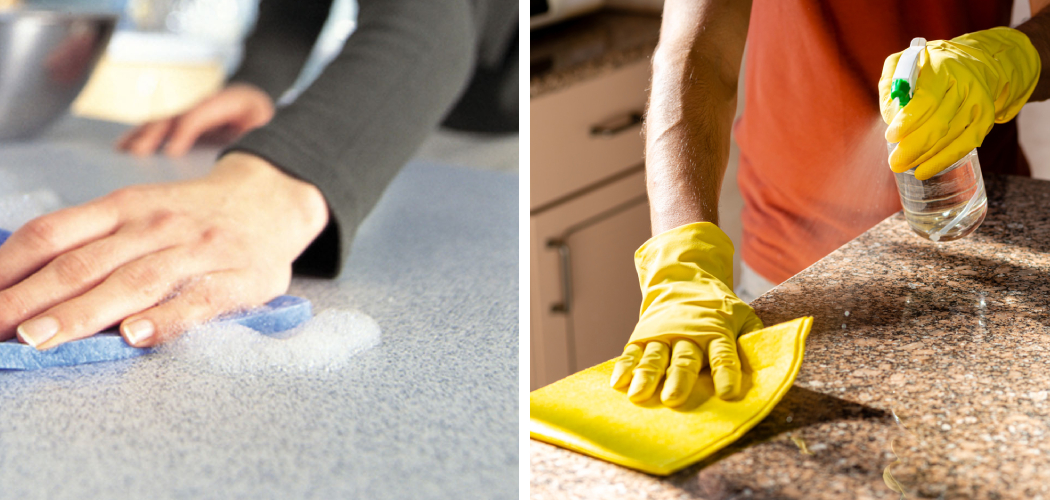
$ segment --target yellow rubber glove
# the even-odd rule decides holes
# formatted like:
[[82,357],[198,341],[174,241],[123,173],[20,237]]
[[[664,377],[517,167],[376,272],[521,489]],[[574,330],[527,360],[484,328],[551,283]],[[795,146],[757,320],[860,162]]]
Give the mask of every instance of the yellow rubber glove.
[[622,356],[616,361],[610,382],[615,389],[629,386],[628,397],[632,402],[641,403],[652,397],[661,380],[667,374],[660,400],[667,406],[679,406],[686,401],[705,362],[710,365],[717,395],[723,399],[734,399],[741,394],[741,367],[736,340],[739,335],[764,328],[762,323],[751,307],[733,294],[733,243],[714,223],[702,222],[684,225],[659,234],[642,245],[634,255],[643,297],[639,321]]
[[920,66],[912,100],[902,107],[890,97],[892,77],[901,53],[887,57],[879,84],[880,108],[884,120],[889,126],[884,137],[888,142],[899,143],[889,158],[890,168],[898,174],[917,166],[915,175],[918,180],[928,179],[962,158],[967,152],[980,145],[994,123],[1004,123],[1015,117],[1035,88],[1041,68],[1039,55],[1026,35],[1015,29],[1001,27],[963,35],[948,41],[942,40],[928,42],[919,59]]

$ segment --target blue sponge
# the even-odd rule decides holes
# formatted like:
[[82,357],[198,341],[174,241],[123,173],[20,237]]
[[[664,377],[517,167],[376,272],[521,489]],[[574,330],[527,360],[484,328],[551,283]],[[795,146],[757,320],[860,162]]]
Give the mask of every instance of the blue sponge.
[[[39,351],[14,339],[0,343],[0,370],[32,370],[49,367],[65,366],[130,358],[150,353],[152,349],[135,348],[127,344],[115,328],[98,333],[91,337],[66,343],[45,351]],[[299,325],[311,318],[311,303],[304,298],[284,295],[277,298],[262,307],[245,312],[216,319],[212,324],[236,323],[253,329],[264,334],[271,334],[287,330]]]
[[[135,348],[127,344],[114,328],[84,339],[66,343],[45,351],[39,351],[14,339],[0,343],[0,370],[32,370],[49,367],[74,365],[131,358],[150,353],[152,349]],[[311,303],[304,298],[286,295],[278,297],[262,307],[218,318],[212,324],[236,323],[253,329],[264,334],[273,334],[296,327],[311,318]],[[0,230],[0,245],[11,234],[7,231]]]

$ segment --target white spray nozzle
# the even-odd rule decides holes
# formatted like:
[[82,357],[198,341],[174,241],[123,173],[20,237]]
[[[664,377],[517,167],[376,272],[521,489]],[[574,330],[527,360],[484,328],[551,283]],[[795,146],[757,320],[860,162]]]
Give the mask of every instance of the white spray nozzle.
[[926,44],[926,40],[920,37],[912,40],[910,46],[904,50],[896,66],[893,77],[890,97],[898,101],[901,107],[905,106],[911,99],[914,94],[915,83],[918,75],[918,59]]

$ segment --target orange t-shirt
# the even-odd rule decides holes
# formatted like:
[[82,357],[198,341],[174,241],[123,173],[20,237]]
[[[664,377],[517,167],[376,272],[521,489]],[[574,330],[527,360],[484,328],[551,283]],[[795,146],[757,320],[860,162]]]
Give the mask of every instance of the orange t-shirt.
[[[906,48],[912,38],[945,39],[1009,23],[1011,0],[937,0],[851,1],[818,0],[754,0],[749,28],[745,72],[745,111],[734,127],[741,152],[738,182],[744,199],[742,260],[759,274],[779,284],[900,209],[896,186],[888,165],[884,130],[878,104],[878,83],[886,56]],[[1029,175],[1027,163],[1019,149],[1014,121],[995,126],[978,151],[983,172]]]

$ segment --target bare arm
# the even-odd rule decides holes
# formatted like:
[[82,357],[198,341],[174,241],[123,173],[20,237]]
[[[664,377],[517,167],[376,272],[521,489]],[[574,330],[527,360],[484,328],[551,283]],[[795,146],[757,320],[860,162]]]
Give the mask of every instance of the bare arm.
[[1027,21],[1016,28],[1027,35],[1039,54],[1041,62],[1041,69],[1037,85],[1028,101],[1042,101],[1050,98],[1050,9],[1046,8],[1050,0],[1031,0],[1031,7],[1033,16]]
[[737,86],[751,9],[751,0],[666,0],[659,44],[653,57],[653,74],[645,128],[647,187],[650,203],[652,231],[654,235],[685,224],[703,221],[718,223],[718,203],[721,184],[728,162],[732,121],[736,110]]

